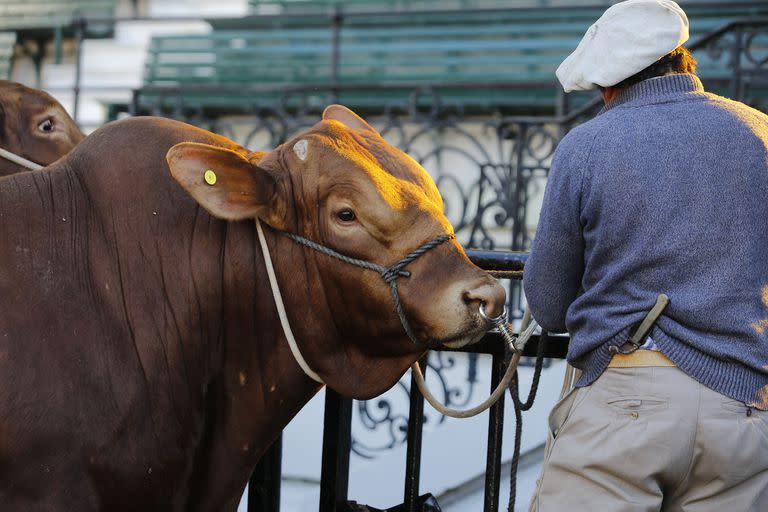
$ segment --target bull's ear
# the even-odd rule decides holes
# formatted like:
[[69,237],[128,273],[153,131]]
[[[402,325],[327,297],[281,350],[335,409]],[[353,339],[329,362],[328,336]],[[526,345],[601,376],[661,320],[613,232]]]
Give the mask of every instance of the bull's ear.
[[225,148],[198,143],[186,142],[174,145],[168,152],[166,158],[173,176],[194,199],[214,216],[229,220],[237,220],[259,217],[274,226],[274,219],[280,209],[276,179],[265,170],[253,164],[241,154]]
[[369,131],[378,135],[378,132],[362,118],[346,107],[338,104],[334,104],[325,108],[322,117],[325,120],[335,120],[352,129],[361,129]]

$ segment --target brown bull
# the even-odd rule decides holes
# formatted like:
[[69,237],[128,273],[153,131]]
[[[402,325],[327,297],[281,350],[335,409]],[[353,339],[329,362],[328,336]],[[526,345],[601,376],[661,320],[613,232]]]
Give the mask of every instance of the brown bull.
[[267,276],[253,217],[261,218],[291,327],[306,363],[330,387],[348,396],[368,398],[388,389],[427,348],[444,342],[454,346],[477,340],[488,327],[477,312],[482,302],[492,316],[503,310],[504,289],[469,261],[454,238],[441,243],[409,263],[396,280],[404,312],[418,344],[409,339],[396,312],[391,288],[376,271],[355,266],[297,243],[284,233],[295,233],[346,255],[386,267],[426,242],[452,232],[436,187],[423,169],[349,110],[334,105],[313,128],[269,153],[250,153],[226,139],[178,122],[153,118],[134,118],[112,123],[95,132],[65,158],[43,172],[22,173],[0,179],[0,487],[0,511],[234,511],[252,468],[280,431],[321,386],[301,370],[286,341]]
[[[4,149],[42,166],[52,163],[72,150],[85,136],[58,101],[45,92],[27,87],[15,82],[0,80],[0,148]],[[0,177],[27,169],[0,156]]]

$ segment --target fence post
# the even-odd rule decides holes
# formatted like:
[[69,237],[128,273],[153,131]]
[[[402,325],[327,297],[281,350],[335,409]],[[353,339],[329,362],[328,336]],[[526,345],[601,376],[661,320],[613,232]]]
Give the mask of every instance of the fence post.
[[248,491],[247,512],[269,511],[279,512],[280,506],[281,467],[282,449],[282,433],[262,457],[254,470],[249,482]]
[[341,395],[326,387],[323,439],[320,500],[319,512],[336,512],[338,507],[346,503],[348,490],[350,450],[351,446],[351,430],[352,400]]
[[[498,402],[491,407],[488,422],[488,440],[486,466],[484,512],[497,512],[499,504],[500,474],[501,468],[502,440],[504,421],[504,395],[502,395]],[[493,391],[500,381],[505,367],[503,354],[494,353],[493,358],[490,390]]]
[[731,64],[732,68],[731,87],[731,99],[739,101],[743,101],[742,78],[742,74],[741,61],[745,43],[744,38],[744,26],[739,24],[735,27],[733,44],[731,48]]
[[344,16],[342,8],[336,5],[332,17],[332,47],[330,76],[331,86],[331,102],[338,102],[338,93],[340,62],[340,33],[342,25],[344,21]]
[[[422,446],[424,398],[417,386],[415,379],[411,374],[410,389],[410,403],[407,438],[406,470],[404,496],[404,512],[417,512],[417,500],[419,496],[420,468]],[[427,356],[424,356],[419,362],[425,375],[427,370]]]

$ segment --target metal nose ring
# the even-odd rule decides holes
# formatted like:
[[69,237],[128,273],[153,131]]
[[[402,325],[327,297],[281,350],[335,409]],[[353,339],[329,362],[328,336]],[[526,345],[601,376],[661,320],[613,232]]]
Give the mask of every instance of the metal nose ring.
[[491,323],[495,325],[499,325],[505,321],[507,317],[507,308],[505,304],[502,312],[499,316],[493,317],[489,317],[485,311],[485,302],[481,302],[479,308],[479,313],[482,318]]

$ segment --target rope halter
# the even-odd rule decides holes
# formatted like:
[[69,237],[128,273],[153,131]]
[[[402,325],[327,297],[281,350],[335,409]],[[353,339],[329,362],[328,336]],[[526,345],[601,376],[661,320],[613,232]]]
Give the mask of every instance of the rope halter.
[[[410,339],[415,343],[419,343],[412,331],[402,306],[397,288],[396,281],[398,277],[410,277],[410,272],[403,270],[405,266],[429,250],[454,237],[454,235],[441,235],[421,246],[393,265],[388,267],[371,262],[346,256],[334,250],[300,236],[285,232],[277,231],[285,236],[302,245],[350,264],[378,272],[390,287],[395,301],[395,305],[402,324]],[[320,376],[314,372],[303,357],[296,341],[289,323],[272,262],[260,220],[256,217],[256,224],[259,242],[261,247],[270,284],[278,314],[285,336],[295,360],[307,376],[319,383],[324,383]]]
[[[524,326],[530,320],[526,329],[517,338],[512,334],[506,321],[507,313],[506,306],[501,314],[495,317],[489,317],[485,309],[485,304],[481,303],[479,309],[480,316],[498,328],[513,356],[501,381],[489,398],[479,405],[468,410],[460,411],[445,407],[429,392],[417,361],[411,367],[416,384],[427,401],[442,414],[457,418],[466,418],[479,414],[498,401],[511,382],[522,354],[523,347],[538,325],[527,313],[523,321]],[[388,267],[371,262],[347,256],[320,244],[295,234],[280,231],[278,232],[299,244],[353,265],[378,272],[391,289],[397,312],[406,333],[415,344],[419,344],[409,324],[401,303],[397,286],[397,279],[401,277],[410,277],[411,273],[403,268],[428,251],[453,238],[454,235],[441,235],[419,247],[394,264]],[[296,342],[289,324],[260,220],[256,218],[256,223],[258,235],[264,257],[271,288],[285,336],[295,359],[305,374],[317,382],[323,384],[321,377],[309,367]]]
[[397,286],[397,279],[401,277],[410,277],[411,273],[403,269],[409,264],[430,250],[455,237],[453,234],[443,234],[419,247],[394,264],[388,267],[368,261],[347,256],[321,244],[295,234],[281,231],[280,233],[299,244],[352,265],[378,272],[385,282],[389,285],[395,304],[395,308],[404,329],[409,338],[417,345],[421,344],[417,339],[409,323],[402,304]]

